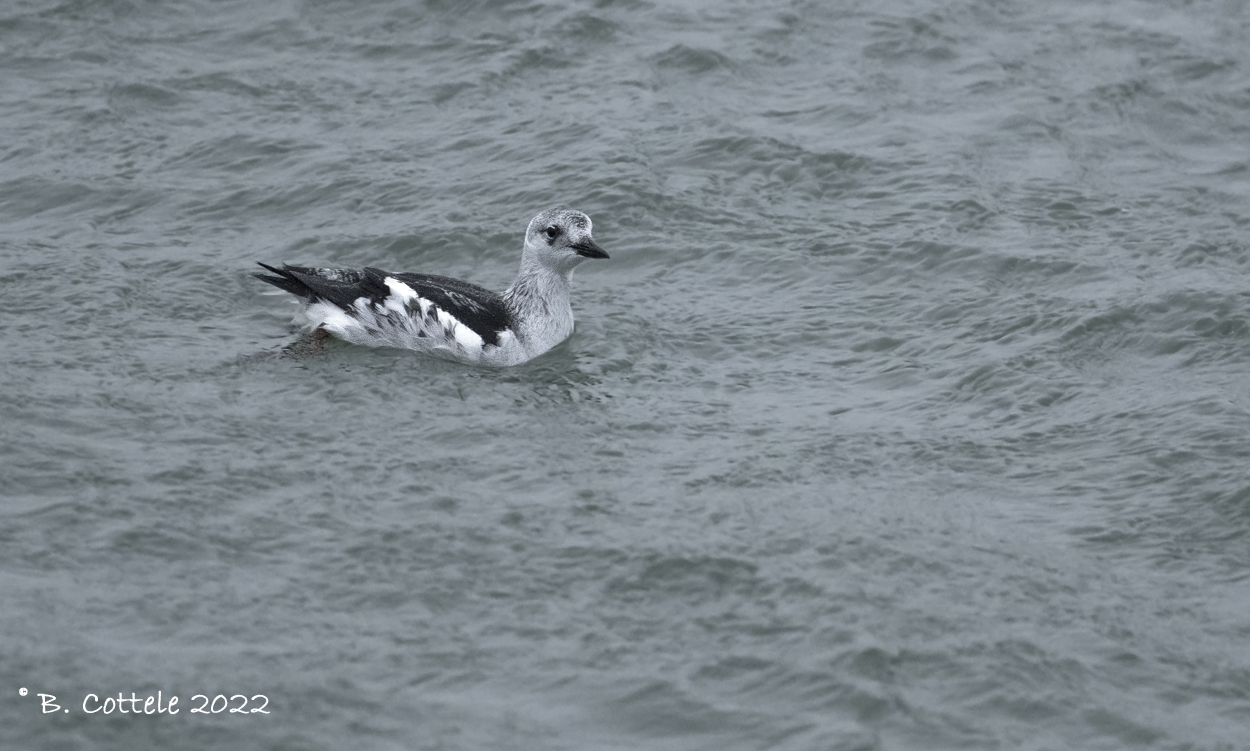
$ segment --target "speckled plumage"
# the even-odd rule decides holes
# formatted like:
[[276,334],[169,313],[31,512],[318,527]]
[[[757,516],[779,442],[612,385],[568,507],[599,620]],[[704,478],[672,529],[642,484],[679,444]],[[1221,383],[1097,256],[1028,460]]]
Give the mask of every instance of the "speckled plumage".
[[572,334],[574,323],[569,297],[572,272],[585,258],[609,258],[592,240],[590,218],[579,211],[552,208],[537,215],[528,225],[518,277],[502,295],[449,277],[409,273],[392,273],[369,267],[360,270],[290,266],[278,268],[261,263],[271,274],[254,275],[304,301],[296,320],[310,331],[321,331],[355,344],[407,348],[466,363],[502,366],[520,364],[551,349]]

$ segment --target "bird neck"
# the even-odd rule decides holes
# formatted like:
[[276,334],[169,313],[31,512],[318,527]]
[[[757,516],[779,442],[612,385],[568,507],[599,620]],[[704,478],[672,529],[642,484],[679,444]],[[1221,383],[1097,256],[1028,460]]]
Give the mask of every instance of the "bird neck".
[[570,285],[572,269],[558,270],[539,263],[528,254],[524,254],[519,273],[515,281],[503,294],[505,302],[515,318],[519,336],[531,344],[551,346],[567,337],[572,332],[573,318],[570,302]]

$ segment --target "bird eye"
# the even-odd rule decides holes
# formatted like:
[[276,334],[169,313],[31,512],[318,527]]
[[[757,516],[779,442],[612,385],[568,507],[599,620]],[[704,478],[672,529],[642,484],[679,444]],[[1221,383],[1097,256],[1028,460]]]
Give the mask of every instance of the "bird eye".
[[553,240],[560,235],[560,229],[552,224],[545,229],[544,233],[548,240]]

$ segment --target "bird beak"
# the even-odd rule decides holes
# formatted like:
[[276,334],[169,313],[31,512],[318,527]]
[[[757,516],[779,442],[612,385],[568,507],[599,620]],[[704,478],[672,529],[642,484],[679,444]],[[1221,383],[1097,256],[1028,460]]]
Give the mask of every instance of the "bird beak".
[[609,255],[590,238],[587,238],[571,246],[578,255],[588,258],[595,259],[608,259]]

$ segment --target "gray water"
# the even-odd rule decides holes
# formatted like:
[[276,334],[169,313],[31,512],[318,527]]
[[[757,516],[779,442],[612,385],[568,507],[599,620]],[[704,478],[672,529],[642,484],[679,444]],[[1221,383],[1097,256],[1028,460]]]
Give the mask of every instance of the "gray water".
[[[0,12],[0,741],[3,749],[1233,749],[1250,747],[1250,11],[1241,2],[759,2],[755,3],[9,0]],[[526,221],[556,203],[586,210],[611,261],[583,264],[573,282],[577,333],[552,353],[512,370],[479,370],[396,351],[331,343],[321,355],[290,356],[292,303],[249,276],[255,261],[361,266],[454,275],[501,291],[513,279]],[[158,693],[179,698],[177,715],[83,711]],[[267,712],[191,713],[219,695]]]

